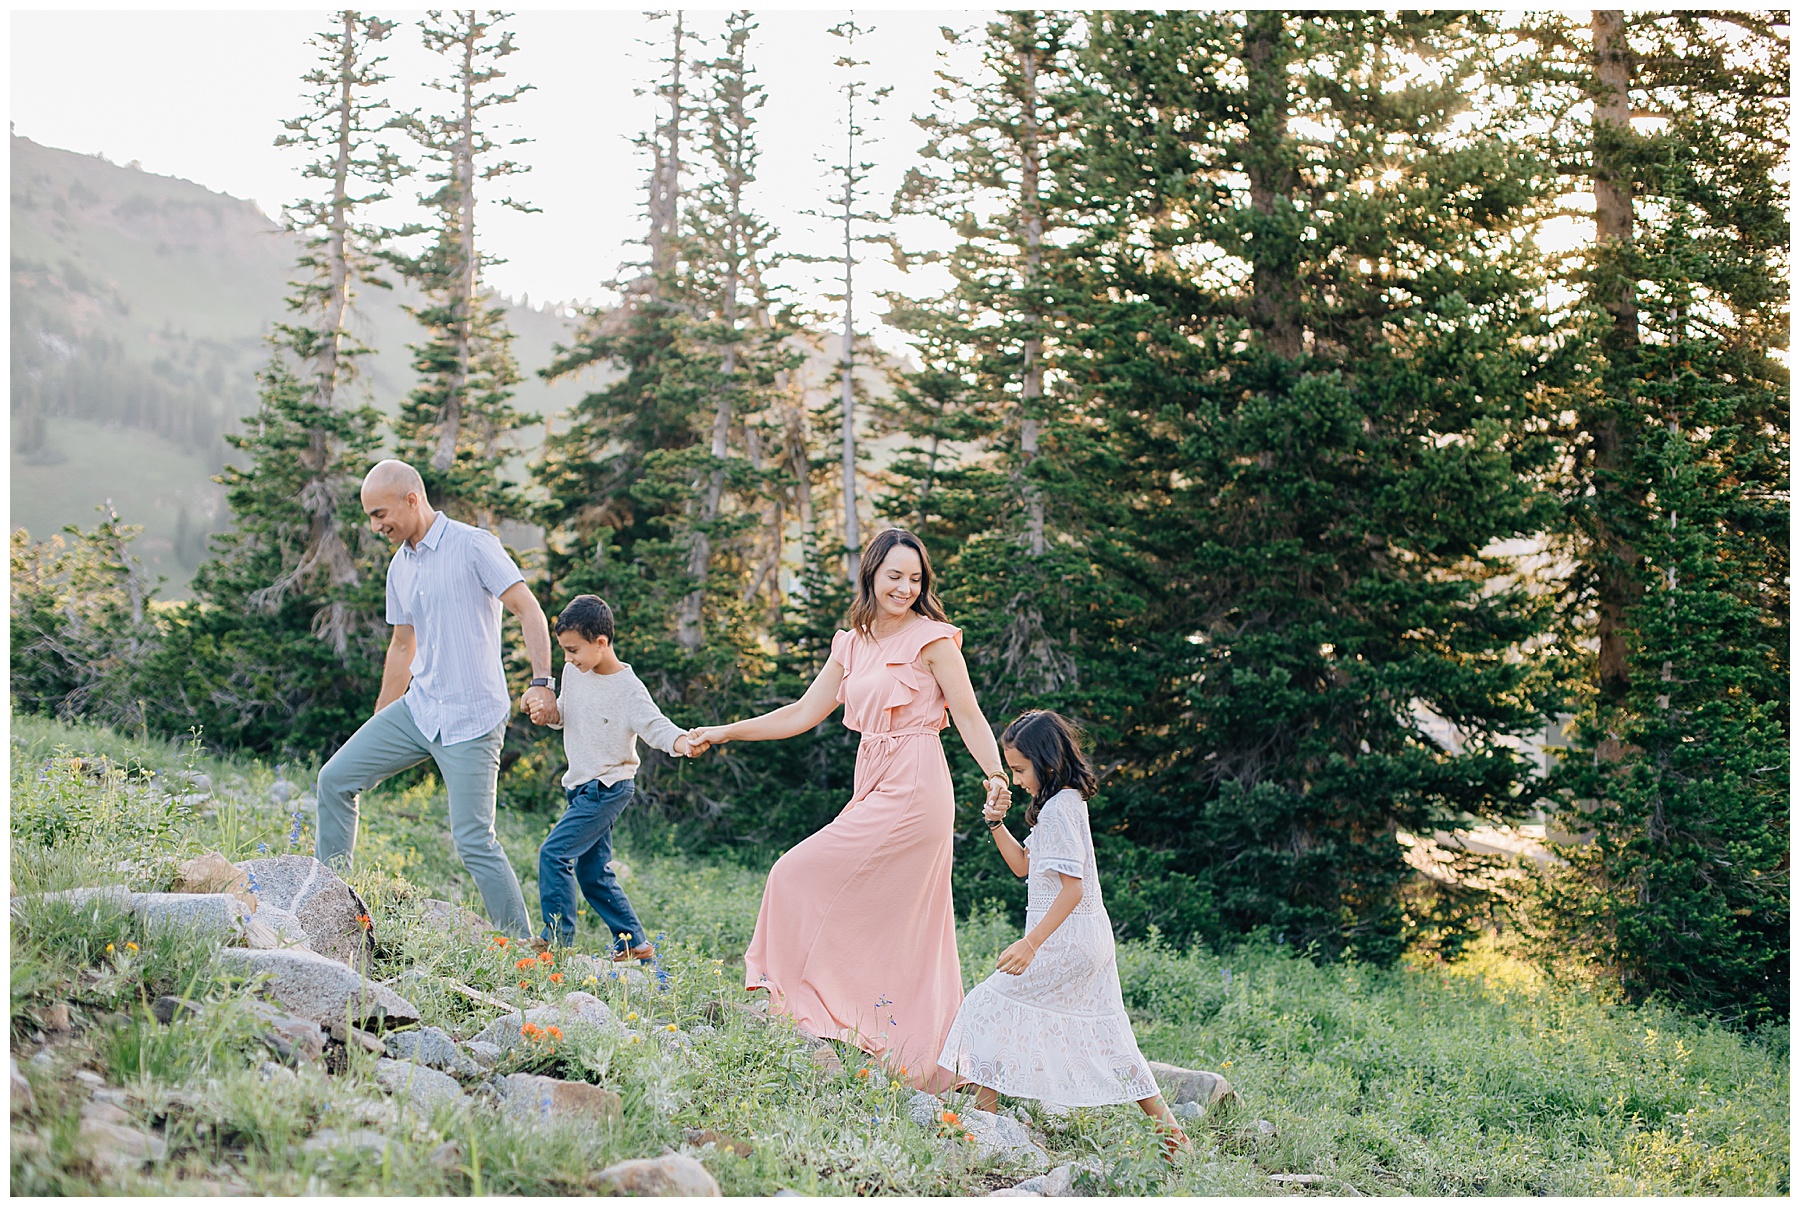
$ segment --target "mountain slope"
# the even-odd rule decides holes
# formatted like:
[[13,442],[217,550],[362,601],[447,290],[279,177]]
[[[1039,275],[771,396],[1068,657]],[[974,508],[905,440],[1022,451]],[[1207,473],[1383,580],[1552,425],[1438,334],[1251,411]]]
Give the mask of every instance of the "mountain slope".
[[[208,479],[227,461],[224,433],[256,406],[256,373],[268,356],[265,334],[280,316],[299,243],[253,204],[186,182],[12,137],[12,525],[42,538],[67,523],[90,523],[95,505],[110,497],[126,521],[146,526],[140,550],[153,573],[167,575],[176,595],[204,554],[206,534],[226,524],[220,489]],[[379,350],[366,364],[367,385],[376,404],[392,413],[412,381],[405,344],[418,336],[416,325],[400,308],[407,295],[371,289],[359,302],[366,339]],[[508,312],[525,381],[517,392],[520,409],[539,415],[563,410],[581,393],[578,383],[547,385],[533,375],[550,357],[552,343],[568,339],[568,321],[552,310],[513,305]]]

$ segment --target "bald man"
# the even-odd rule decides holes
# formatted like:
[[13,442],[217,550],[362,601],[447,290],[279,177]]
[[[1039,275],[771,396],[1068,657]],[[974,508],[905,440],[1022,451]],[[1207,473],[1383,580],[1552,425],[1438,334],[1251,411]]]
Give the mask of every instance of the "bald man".
[[358,794],[395,773],[432,758],[448,791],[451,832],[458,854],[475,881],[492,924],[509,935],[529,939],[532,929],[517,879],[493,828],[501,741],[511,704],[503,668],[500,636],[503,607],[520,619],[533,677],[523,703],[533,709],[554,706],[547,619],[518,568],[492,533],[450,519],[430,506],[420,474],[405,462],[389,459],[376,464],[362,482],[361,501],[373,530],[397,546],[386,577],[386,618],[393,630],[375,711],[319,773],[317,859],[348,868],[353,858],[359,815]]

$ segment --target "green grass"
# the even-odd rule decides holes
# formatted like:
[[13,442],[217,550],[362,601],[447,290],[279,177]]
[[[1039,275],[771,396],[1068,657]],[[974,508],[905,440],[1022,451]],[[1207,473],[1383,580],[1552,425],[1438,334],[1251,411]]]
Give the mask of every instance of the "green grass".
[[[976,1166],[904,1117],[905,1092],[872,1074],[822,1072],[789,1026],[754,1023],[724,1004],[744,999],[737,973],[761,895],[761,870],[655,853],[649,840],[622,854],[634,870],[626,887],[661,948],[668,990],[564,982],[602,995],[645,1039],[574,1033],[553,1051],[519,1050],[507,1066],[596,1081],[622,1093],[625,1118],[613,1128],[524,1127],[484,1111],[453,1107],[426,1118],[389,1100],[372,1082],[372,1059],[354,1055],[347,1070],[263,1081],[256,1069],[267,1056],[207,946],[144,932],[117,911],[27,908],[13,926],[12,1038],[16,1055],[28,1058],[45,1008],[71,1001],[76,1029],[49,1069],[21,1060],[39,1098],[35,1115],[15,1120],[11,1183],[16,1193],[200,1193],[587,1194],[605,1164],[681,1146],[683,1128],[710,1128],[752,1144],[749,1157],[710,1151],[702,1157],[728,1193],[981,1194],[1022,1174]],[[1619,1005],[1585,984],[1549,982],[1490,942],[1456,965],[1318,967],[1278,947],[1183,952],[1154,941],[1121,945],[1121,984],[1146,1056],[1225,1072],[1243,1099],[1192,1128],[1197,1152],[1171,1171],[1149,1155],[1149,1136],[1135,1107],[1076,1111],[1046,1135],[1054,1160],[1099,1159],[1099,1191],[1117,1194],[1270,1194],[1270,1172],[1323,1173],[1325,1192],[1375,1194],[1787,1194],[1787,1030],[1748,1035],[1663,1009]],[[18,717],[13,750],[12,873],[19,893],[110,882],[163,889],[179,859],[214,848],[235,856],[288,849],[292,812],[268,803],[269,767]],[[419,897],[475,898],[447,840],[442,797],[430,779],[366,799],[355,883],[369,901],[380,946],[378,967],[433,1023],[465,1036],[498,1014],[445,987],[455,981],[502,997],[543,996],[550,968],[516,969],[516,951],[436,933],[412,920]],[[141,1173],[106,1174],[86,1164],[76,1143],[80,1065],[127,1089],[132,1116],[168,1141],[169,1158]],[[1018,930],[1018,919],[985,908],[958,927],[966,982],[978,980]],[[213,776],[215,797],[202,807],[168,806],[131,790],[145,768],[169,775],[191,763]],[[535,902],[535,847],[554,817],[503,809],[498,831]],[[146,1004],[165,991],[216,1002],[199,1021],[165,1029],[147,1018]],[[374,1129],[391,1139],[386,1154],[302,1149],[320,1131]],[[103,780],[68,770],[69,755],[105,755],[121,774]],[[718,1028],[681,1052],[653,1038],[665,1026]],[[581,943],[597,951],[605,937],[584,917]]]

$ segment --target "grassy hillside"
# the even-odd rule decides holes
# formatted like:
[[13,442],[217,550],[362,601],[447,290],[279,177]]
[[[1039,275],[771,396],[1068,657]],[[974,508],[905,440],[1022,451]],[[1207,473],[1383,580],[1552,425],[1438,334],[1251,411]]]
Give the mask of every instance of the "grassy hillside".
[[[12,524],[41,538],[69,523],[89,524],[96,504],[110,496],[124,518],[147,529],[139,549],[152,573],[168,576],[176,596],[204,552],[204,534],[225,525],[221,491],[208,480],[227,460],[223,433],[255,407],[255,375],[267,358],[266,334],[283,309],[298,243],[253,204],[185,182],[13,137],[11,141],[12,333]],[[393,413],[413,380],[405,344],[416,337],[416,324],[399,308],[411,295],[371,290],[360,301],[367,339],[378,351],[367,363],[367,385],[378,406]],[[534,375],[568,333],[568,321],[548,308],[512,306],[508,314],[525,380],[517,401],[531,415],[555,414],[580,395],[580,383],[545,384]],[[536,430],[524,434],[529,447],[541,438]]]
[[[786,1025],[752,1023],[729,1006],[761,891],[761,870],[658,854],[648,837],[621,853],[635,871],[627,887],[661,946],[668,988],[602,987],[618,1016],[704,1034],[691,1049],[621,1044],[566,1053],[559,1068],[621,1092],[625,1117],[611,1128],[526,1127],[460,1104],[422,1117],[396,1112],[374,1083],[369,1060],[268,1082],[241,1014],[222,1008],[181,1029],[148,1020],[144,1003],[173,988],[229,1000],[207,948],[174,948],[111,918],[85,923],[30,910],[12,934],[11,1044],[39,1105],[13,1121],[12,1186],[15,1193],[584,1193],[606,1163],[679,1147],[699,1128],[742,1144],[696,1150],[727,1192],[978,1194],[1022,1177],[1021,1171],[972,1165],[904,1116],[904,1095],[870,1076],[818,1067]],[[1226,1072],[1243,1099],[1192,1126],[1196,1152],[1170,1170],[1148,1153],[1148,1137],[1135,1109],[1080,1110],[1058,1121],[1017,1103],[1056,1161],[1095,1160],[1101,1193],[1624,1194],[1784,1194],[1789,1191],[1787,1031],[1749,1037],[1666,1010],[1618,1006],[1577,985],[1550,984],[1493,950],[1454,966],[1316,967],[1282,949],[1248,947],[1220,954],[1132,942],[1119,953],[1126,1000],[1146,1056]],[[180,749],[26,717],[14,728],[11,867],[16,894],[109,882],[164,889],[179,859],[217,848],[230,857],[289,850],[295,815],[270,799],[270,767],[200,758]],[[513,991],[512,952],[419,929],[406,906],[426,894],[472,903],[472,886],[449,849],[438,788],[428,779],[365,796],[356,885],[370,905],[380,961],[372,975],[423,987],[444,974],[498,995]],[[138,1126],[167,1142],[168,1157],[143,1169],[108,1173],[81,1154],[77,1116],[95,1079]],[[1019,922],[981,910],[958,928],[966,981],[984,974]],[[535,903],[535,848],[551,816],[503,809],[500,834]],[[414,999],[428,1021],[464,1038],[499,1013],[458,996],[419,989]],[[212,797],[184,803],[131,792],[145,767],[167,781],[187,766],[211,775]],[[303,1147],[322,1131],[359,1128],[387,1137],[386,1158]],[[68,761],[103,754],[121,775],[96,777]],[[71,1030],[48,1036],[43,1021],[67,1002]],[[580,945],[597,951],[604,938],[586,918]],[[129,960],[102,947],[143,939]],[[303,813],[297,850],[311,851],[309,817]],[[1313,1183],[1271,1182],[1276,1174],[1316,1175]]]

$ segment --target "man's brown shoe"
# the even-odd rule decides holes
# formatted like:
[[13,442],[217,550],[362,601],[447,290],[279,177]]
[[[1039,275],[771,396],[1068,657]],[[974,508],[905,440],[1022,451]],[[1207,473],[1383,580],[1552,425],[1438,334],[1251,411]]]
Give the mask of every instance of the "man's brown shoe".
[[623,950],[613,955],[613,962],[623,962],[652,960],[655,954],[653,945],[647,944],[628,950]]
[[541,937],[534,937],[529,940],[529,946],[534,953],[541,954],[550,950],[550,945],[549,941]]

